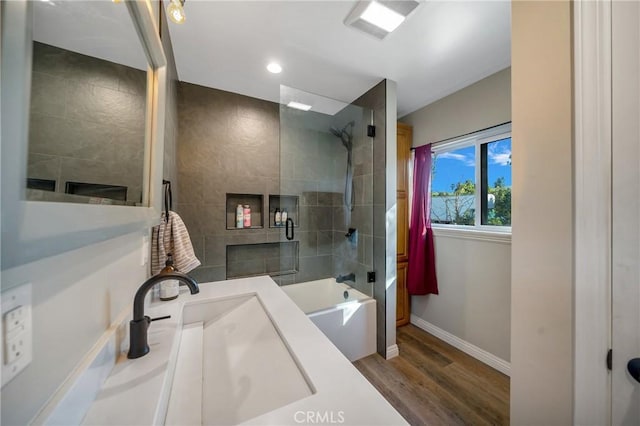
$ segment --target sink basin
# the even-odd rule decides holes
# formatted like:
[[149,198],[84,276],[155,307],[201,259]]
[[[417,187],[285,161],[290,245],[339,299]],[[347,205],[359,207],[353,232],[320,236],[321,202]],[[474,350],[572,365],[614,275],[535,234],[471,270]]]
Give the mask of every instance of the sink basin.
[[315,392],[255,293],[230,298],[205,301],[185,305],[183,309],[183,326],[181,339],[165,423],[177,425],[195,424],[228,425],[240,423],[311,395]]

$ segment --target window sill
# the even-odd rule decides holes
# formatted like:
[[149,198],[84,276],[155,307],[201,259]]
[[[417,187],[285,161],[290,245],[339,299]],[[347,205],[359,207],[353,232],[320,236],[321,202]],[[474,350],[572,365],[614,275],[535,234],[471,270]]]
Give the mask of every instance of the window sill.
[[458,238],[459,239],[472,240],[497,243],[506,244],[511,244],[511,232],[506,230],[504,231],[496,231],[484,229],[470,228],[472,229],[465,229],[460,227],[432,225],[433,232],[436,237]]

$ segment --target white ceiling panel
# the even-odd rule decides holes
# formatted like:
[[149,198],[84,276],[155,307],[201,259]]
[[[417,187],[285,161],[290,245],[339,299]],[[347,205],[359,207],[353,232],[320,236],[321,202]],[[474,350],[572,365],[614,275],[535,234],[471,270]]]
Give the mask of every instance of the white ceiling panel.
[[[187,0],[185,7],[187,19],[183,25],[169,24],[180,80],[278,102],[281,84],[349,103],[385,77],[398,82],[398,113],[402,116],[471,84],[510,65],[510,3],[506,1],[424,1],[395,32],[380,40],[343,24],[344,20],[356,3],[352,1],[209,1]],[[270,74],[265,67],[271,61],[276,61],[284,67],[281,74]]]

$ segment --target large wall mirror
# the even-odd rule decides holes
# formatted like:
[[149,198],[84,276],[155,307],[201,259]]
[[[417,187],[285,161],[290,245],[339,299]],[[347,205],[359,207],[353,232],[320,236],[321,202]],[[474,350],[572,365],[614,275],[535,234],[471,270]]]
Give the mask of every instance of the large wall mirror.
[[143,206],[145,139],[145,113],[147,94],[147,59],[125,4],[103,1],[46,0],[33,3],[33,38],[27,178],[27,200]]
[[[166,59],[158,31],[156,7],[151,0],[107,1],[45,0],[36,1],[16,0],[0,2],[2,55],[1,68],[2,133],[1,144],[2,254],[0,267],[4,270],[131,232],[145,232],[160,219],[166,81]],[[16,284],[2,281],[2,288]]]

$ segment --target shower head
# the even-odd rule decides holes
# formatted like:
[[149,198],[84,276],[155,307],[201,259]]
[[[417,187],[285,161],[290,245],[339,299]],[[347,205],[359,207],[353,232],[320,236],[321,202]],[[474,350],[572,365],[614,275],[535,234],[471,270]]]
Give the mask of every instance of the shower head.
[[342,132],[335,128],[336,127],[331,127],[330,130],[331,133],[335,136],[339,138],[343,137],[342,136]]
[[345,136],[349,141],[352,137],[352,129],[348,129],[351,127],[352,128],[355,124],[354,120],[348,123],[340,130],[332,126],[329,131],[335,136],[342,139],[344,142]]
[[334,127],[330,127],[330,132],[335,136],[339,138],[344,146],[351,152],[353,146],[352,142],[353,136],[353,127],[356,122],[352,121],[347,123],[342,130],[339,130]]

